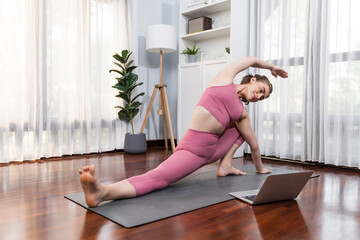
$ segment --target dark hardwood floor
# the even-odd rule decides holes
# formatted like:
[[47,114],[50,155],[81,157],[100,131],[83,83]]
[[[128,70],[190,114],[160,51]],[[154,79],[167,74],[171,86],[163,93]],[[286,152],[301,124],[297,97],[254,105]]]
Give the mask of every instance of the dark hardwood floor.
[[[265,166],[288,169],[301,170],[312,170],[320,174],[319,178],[311,179],[296,200],[256,206],[252,207],[237,200],[232,200],[135,228],[127,229],[100,216],[87,210],[63,197],[67,193],[81,191],[77,169],[85,165],[93,164],[97,165],[97,176],[102,183],[111,183],[146,171],[155,167],[172,153],[157,147],[151,147],[145,155],[131,155],[120,152],[73,157],[19,164],[0,165],[0,239],[8,240],[15,239],[59,239],[63,240],[80,239],[347,239],[360,239],[360,189],[359,172],[343,169],[314,166],[269,160],[264,160]],[[252,164],[249,157],[234,159],[234,165],[240,168],[244,164]],[[216,169],[218,164],[212,164],[204,167],[198,171],[207,171]]]

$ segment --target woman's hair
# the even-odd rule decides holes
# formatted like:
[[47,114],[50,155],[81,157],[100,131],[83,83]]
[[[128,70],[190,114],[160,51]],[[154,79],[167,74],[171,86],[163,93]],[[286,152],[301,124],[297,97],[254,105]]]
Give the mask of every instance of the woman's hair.
[[[257,78],[256,79],[256,81],[266,83],[269,87],[269,95],[271,94],[273,90],[273,86],[272,85],[266,76],[257,74],[254,76],[250,74],[249,74],[245,76],[244,76],[241,82],[241,84],[246,84],[250,82],[253,77]],[[241,98],[242,101],[246,103],[244,104],[247,105],[249,104],[249,101],[245,98]]]

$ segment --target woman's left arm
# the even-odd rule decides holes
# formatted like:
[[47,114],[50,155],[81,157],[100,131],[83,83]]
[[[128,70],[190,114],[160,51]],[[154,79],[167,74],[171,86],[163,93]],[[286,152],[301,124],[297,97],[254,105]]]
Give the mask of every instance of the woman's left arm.
[[266,69],[270,70],[271,74],[275,77],[279,76],[283,78],[287,78],[288,77],[288,73],[284,70],[268,62],[262,60],[255,57],[245,57],[247,58],[240,59],[230,64],[219,73],[220,77],[224,79],[234,79],[237,74],[244,70],[245,70],[250,67]]
[[262,163],[260,151],[257,140],[255,134],[252,129],[248,113],[245,108],[241,116],[236,122],[237,127],[240,132],[241,135],[248,144],[249,144],[251,151],[252,158],[256,169],[257,174],[258,173],[271,173],[271,170],[264,168]]
[[270,70],[271,73],[276,79],[278,75],[279,76],[283,78],[287,78],[288,77],[288,73],[284,70],[278,67],[277,66],[270,63],[257,58],[255,58],[254,63],[252,66],[253,67],[259,68],[266,69]]

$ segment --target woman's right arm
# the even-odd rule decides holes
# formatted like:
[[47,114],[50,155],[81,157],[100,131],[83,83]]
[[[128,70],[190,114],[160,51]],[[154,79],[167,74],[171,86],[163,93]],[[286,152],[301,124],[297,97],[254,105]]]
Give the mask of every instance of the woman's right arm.
[[256,169],[257,174],[258,173],[270,173],[271,171],[263,167],[260,151],[257,140],[255,134],[252,129],[248,113],[245,108],[240,118],[236,121],[236,125],[241,135],[248,144],[249,144],[251,151],[252,158]]

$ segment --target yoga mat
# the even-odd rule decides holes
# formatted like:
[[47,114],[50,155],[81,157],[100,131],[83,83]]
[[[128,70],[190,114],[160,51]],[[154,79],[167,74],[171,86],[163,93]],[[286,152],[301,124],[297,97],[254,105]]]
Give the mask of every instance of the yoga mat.
[[320,177],[320,175],[315,173],[314,172],[310,178],[313,178]]
[[[216,177],[216,171],[200,172],[196,172],[164,189],[150,193],[146,195],[135,198],[105,202],[94,208],[89,208],[86,204],[83,192],[68,194],[64,197],[116,223],[128,228],[137,226],[173,216],[229,200],[234,199],[234,197],[228,194],[230,192],[257,189],[261,187],[266,178],[270,174],[256,174],[253,165],[241,166],[241,170],[246,171],[248,175],[242,176],[238,176]],[[270,168],[274,174],[297,172],[297,171]]]

